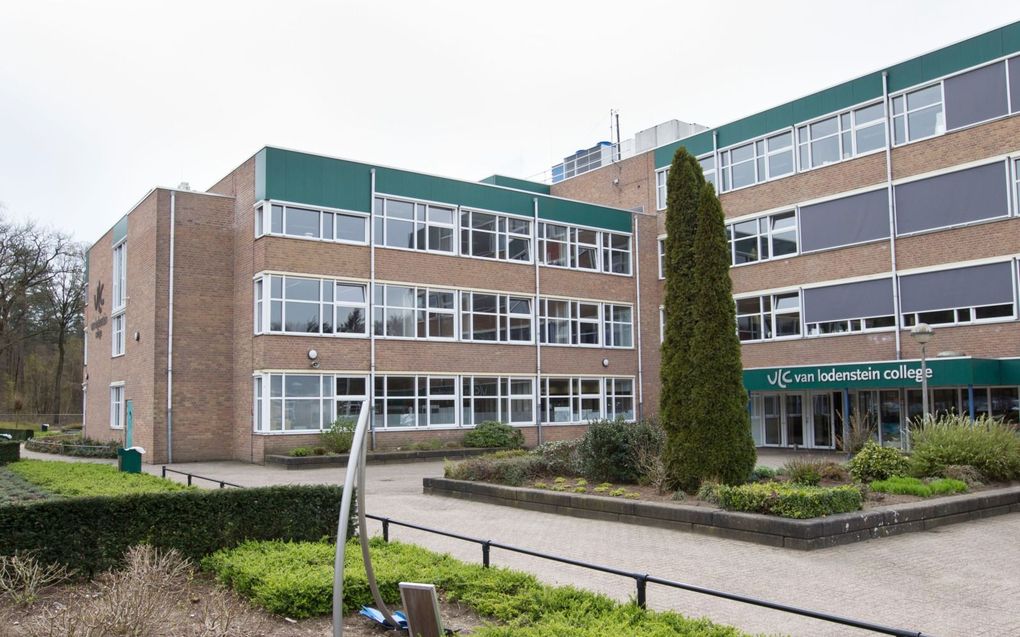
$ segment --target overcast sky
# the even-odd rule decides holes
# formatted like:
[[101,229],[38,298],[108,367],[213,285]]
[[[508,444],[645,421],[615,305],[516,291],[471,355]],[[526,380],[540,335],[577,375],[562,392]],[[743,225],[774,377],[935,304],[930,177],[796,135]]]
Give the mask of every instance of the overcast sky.
[[609,109],[619,109],[623,139],[669,118],[718,125],[1019,19],[1017,0],[895,0],[735,2],[573,2],[516,0],[512,2],[208,1],[204,2],[0,0],[0,202],[9,216],[34,218],[93,242],[153,186],[175,186],[182,180],[203,191],[264,145],[274,145],[470,179],[497,173],[529,178],[575,150],[609,138]]

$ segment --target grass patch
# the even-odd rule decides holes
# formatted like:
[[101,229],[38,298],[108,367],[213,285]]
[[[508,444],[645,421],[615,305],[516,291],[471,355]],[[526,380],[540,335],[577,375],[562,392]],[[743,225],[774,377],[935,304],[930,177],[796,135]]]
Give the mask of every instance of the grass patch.
[[24,460],[8,465],[10,471],[26,481],[54,494],[71,497],[84,496],[110,496],[130,494],[167,492],[194,489],[177,483],[147,474],[132,474],[119,472],[115,467],[106,464],[76,463],[55,461]]
[[896,476],[884,480],[870,482],[870,488],[874,491],[893,494],[910,495],[926,498],[937,495],[947,495],[966,492],[968,488],[965,482],[953,479],[937,479],[926,483],[916,478]]
[[[479,637],[523,636],[527,637],[629,635],[708,637],[739,637],[745,633],[704,619],[692,620],[675,613],[643,611],[632,604],[620,604],[602,595],[573,588],[546,586],[529,574],[502,568],[487,569],[415,546],[373,538],[371,542],[373,564],[380,592],[387,604],[399,604],[399,581],[423,581],[435,584],[452,601],[464,603],[481,615],[492,618],[503,625],[482,627],[472,633]],[[218,579],[271,612],[298,619],[331,613],[334,546],[323,543],[250,542],[216,553],[203,561],[203,566],[215,573]],[[359,547],[354,540],[346,551],[344,578],[345,614],[372,603]]]
[[851,486],[827,487],[805,486],[788,483],[766,482],[734,486],[722,485],[716,487],[714,496],[721,507],[728,510],[756,513],[799,519],[811,518],[860,510],[862,506],[863,496],[858,488]]
[[0,506],[43,500],[54,497],[51,493],[40,487],[27,481],[3,466],[0,470]]

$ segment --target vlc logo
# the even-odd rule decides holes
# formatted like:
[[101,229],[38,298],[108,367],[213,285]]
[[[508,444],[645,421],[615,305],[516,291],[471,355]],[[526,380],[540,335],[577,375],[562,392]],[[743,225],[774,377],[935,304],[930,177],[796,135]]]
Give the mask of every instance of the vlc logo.
[[791,380],[790,373],[788,370],[779,369],[772,374],[767,375],[767,382],[771,385],[779,387],[781,389],[786,389]]
[[93,300],[93,306],[97,313],[102,313],[103,305],[105,304],[104,293],[104,285],[101,281],[97,283],[95,294]]

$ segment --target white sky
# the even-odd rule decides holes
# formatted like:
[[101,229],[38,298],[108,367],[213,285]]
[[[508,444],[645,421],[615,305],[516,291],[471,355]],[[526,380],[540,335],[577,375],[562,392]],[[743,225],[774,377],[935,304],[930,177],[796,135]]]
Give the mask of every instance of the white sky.
[[609,137],[609,109],[620,109],[623,139],[669,118],[718,125],[1019,19],[1017,0],[896,0],[731,2],[629,1],[398,2],[330,1],[104,1],[0,0],[0,204],[12,216],[33,218],[93,242],[154,185],[175,186],[182,180],[203,191],[265,144],[275,145],[469,179],[496,173],[529,178],[577,150]]

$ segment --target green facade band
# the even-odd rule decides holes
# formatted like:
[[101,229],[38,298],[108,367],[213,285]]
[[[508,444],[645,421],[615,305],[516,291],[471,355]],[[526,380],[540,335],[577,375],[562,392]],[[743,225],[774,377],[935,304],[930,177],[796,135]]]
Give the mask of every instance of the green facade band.
[[[845,364],[826,364],[767,368],[745,369],[743,375],[745,388],[749,391],[778,391],[910,388],[920,387],[921,379],[921,360],[906,360],[890,362],[872,362]],[[927,360],[928,385],[934,387],[1020,385],[1020,359],[936,358]]]
[[1020,21],[1000,28],[798,99],[655,149],[655,167],[660,168],[670,165],[677,148],[684,145],[696,157],[713,151],[713,133],[718,134],[718,148],[724,148],[799,124],[882,96],[882,71],[888,71],[889,89],[893,93],[1020,51]]
[[256,154],[256,200],[275,200],[368,213],[371,209],[371,169],[376,169],[376,191],[381,194],[417,199],[530,217],[534,217],[534,201],[538,199],[538,217],[543,220],[591,227],[630,234],[633,229],[632,213],[626,210],[552,197],[529,190],[517,190],[490,184],[464,181],[268,147]]

